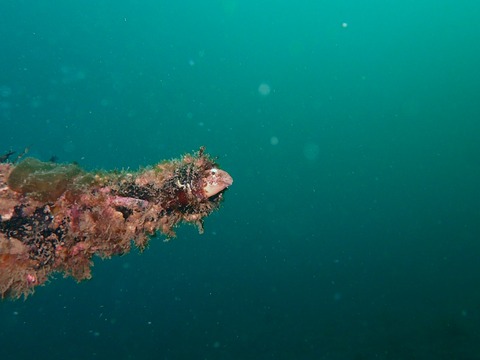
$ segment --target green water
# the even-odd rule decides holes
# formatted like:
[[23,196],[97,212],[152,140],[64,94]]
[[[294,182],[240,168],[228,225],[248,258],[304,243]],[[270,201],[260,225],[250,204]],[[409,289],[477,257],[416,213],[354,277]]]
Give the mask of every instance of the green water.
[[0,346],[2,359],[354,359],[480,359],[480,209],[480,69],[480,2],[471,0],[418,1],[285,1],[220,0],[208,1],[2,1],[0,5],[0,153],[30,147],[30,155],[46,161],[53,155],[63,162],[75,161],[85,168],[135,168],[195,150],[203,145],[235,179],[221,210],[206,220],[204,236],[191,227],[181,227],[176,240],[166,243],[157,237],[146,252],[95,263],[93,280],[79,284],[60,276],[26,301],[0,303]]

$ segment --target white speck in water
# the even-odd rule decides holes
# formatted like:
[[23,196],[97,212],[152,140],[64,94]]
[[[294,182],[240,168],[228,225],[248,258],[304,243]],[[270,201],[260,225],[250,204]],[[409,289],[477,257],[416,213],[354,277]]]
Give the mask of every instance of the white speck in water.
[[101,336],[100,335],[100,332],[94,330],[90,330],[89,332],[92,336],[97,337]]
[[305,158],[311,161],[315,161],[317,159],[320,152],[320,149],[318,145],[312,142],[309,142],[304,145],[303,151]]
[[3,97],[9,97],[12,93],[12,89],[8,86],[4,85],[0,85],[0,96]]
[[274,136],[273,135],[270,139],[270,144],[274,146],[277,145],[278,145],[279,141],[278,137]]
[[260,95],[265,96],[269,95],[271,91],[271,88],[269,84],[265,83],[261,83],[258,88],[258,91]]
[[63,145],[63,150],[67,153],[73,153],[71,152],[75,151],[76,147],[73,141],[70,140],[70,141],[65,142]]

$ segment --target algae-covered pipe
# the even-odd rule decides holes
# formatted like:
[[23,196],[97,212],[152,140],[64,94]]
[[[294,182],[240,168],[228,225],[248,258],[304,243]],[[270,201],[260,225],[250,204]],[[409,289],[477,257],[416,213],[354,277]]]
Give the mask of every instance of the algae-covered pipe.
[[88,172],[73,164],[59,164],[43,162],[30,157],[17,164],[0,163],[0,297],[16,299],[33,293],[35,287],[45,283],[54,272],[60,272],[79,281],[91,278],[92,256],[97,255],[104,258],[129,252],[133,242],[141,251],[145,248],[150,237],[161,231],[168,238],[175,236],[174,229],[180,222],[193,223],[203,232],[203,219],[220,206],[225,190],[234,182],[228,173],[220,169],[213,159],[201,148],[197,153],[185,155],[179,159],[164,161],[156,165],[134,172],[126,171],[108,172],[104,171]]

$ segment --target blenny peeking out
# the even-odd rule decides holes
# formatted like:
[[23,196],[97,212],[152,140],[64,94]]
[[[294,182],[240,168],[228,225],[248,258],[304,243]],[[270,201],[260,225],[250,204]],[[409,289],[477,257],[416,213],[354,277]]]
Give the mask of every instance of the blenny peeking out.
[[219,207],[225,192],[233,182],[232,177],[201,149],[197,153],[185,155],[179,159],[165,161],[137,172],[108,172],[104,171],[86,172],[76,165],[44,162],[28,157],[18,164],[0,162],[0,298],[17,298],[31,294],[35,287],[46,282],[54,272],[62,272],[66,276],[72,276],[78,281],[91,278],[92,256],[97,255],[103,258],[128,253],[134,243],[141,250],[145,249],[150,238],[158,232],[165,234],[168,238],[175,237],[174,228],[182,222],[195,224],[203,233],[203,219]]

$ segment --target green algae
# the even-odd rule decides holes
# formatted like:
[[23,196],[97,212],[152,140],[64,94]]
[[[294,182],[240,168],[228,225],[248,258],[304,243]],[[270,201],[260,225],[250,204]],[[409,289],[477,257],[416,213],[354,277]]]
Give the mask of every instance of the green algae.
[[28,194],[42,201],[54,201],[66,191],[72,184],[75,178],[83,173],[80,167],[74,164],[59,164],[48,162],[43,162],[33,158],[28,158],[16,165],[9,175],[7,181],[7,185],[14,191],[24,194]]

